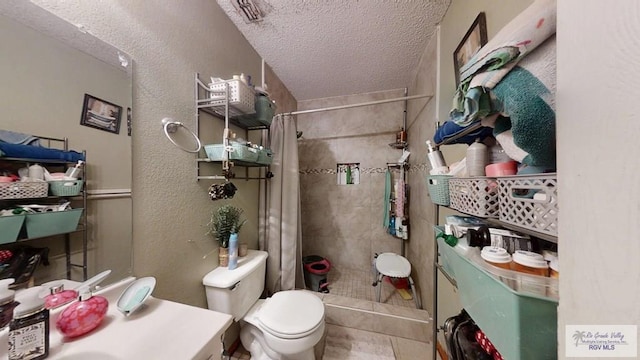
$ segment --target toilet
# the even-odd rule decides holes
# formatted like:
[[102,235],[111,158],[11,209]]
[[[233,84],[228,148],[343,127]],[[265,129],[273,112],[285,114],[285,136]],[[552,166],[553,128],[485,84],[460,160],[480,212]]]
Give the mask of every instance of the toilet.
[[263,251],[249,250],[246,257],[239,258],[238,267],[233,270],[220,266],[204,276],[203,280],[209,309],[232,315],[236,321],[240,322],[240,339],[243,345],[251,354],[251,359],[262,360],[315,360],[314,347],[322,338],[325,329],[324,306],[321,300],[312,293],[304,290],[295,290],[281,291],[266,299],[259,299],[264,289],[267,253]]

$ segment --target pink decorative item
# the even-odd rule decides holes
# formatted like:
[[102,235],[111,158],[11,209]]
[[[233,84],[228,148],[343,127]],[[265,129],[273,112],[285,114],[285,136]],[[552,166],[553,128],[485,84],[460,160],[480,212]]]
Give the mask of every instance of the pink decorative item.
[[53,309],[69,303],[73,301],[78,298],[78,292],[75,290],[62,290],[62,289],[58,291],[52,290],[51,294],[45,297],[45,308],[49,309]]
[[[76,337],[88,333],[100,325],[108,309],[108,300],[101,296],[92,296],[88,292],[82,294],[80,299],[65,309],[58,318],[56,322],[56,328],[63,334],[68,337]],[[90,298],[85,298],[86,295]]]
[[485,168],[485,173],[487,177],[511,176],[517,174],[517,161],[510,161],[508,162],[496,163],[487,165]]

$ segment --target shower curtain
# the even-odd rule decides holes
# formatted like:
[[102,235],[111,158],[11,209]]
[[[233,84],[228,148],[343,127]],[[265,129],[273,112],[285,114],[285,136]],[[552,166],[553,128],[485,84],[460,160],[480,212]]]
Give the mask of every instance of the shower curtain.
[[266,282],[267,296],[281,290],[290,290],[298,288],[304,288],[302,261],[300,215],[300,192],[298,158],[297,131],[294,118],[278,115],[273,118],[270,130],[271,141],[270,146],[273,153],[273,159],[270,169],[274,176],[262,188],[268,192],[266,196],[262,193],[261,200],[267,204],[260,209],[266,209],[266,217],[261,215],[261,219],[267,219],[267,223],[261,229],[260,248],[268,252]]

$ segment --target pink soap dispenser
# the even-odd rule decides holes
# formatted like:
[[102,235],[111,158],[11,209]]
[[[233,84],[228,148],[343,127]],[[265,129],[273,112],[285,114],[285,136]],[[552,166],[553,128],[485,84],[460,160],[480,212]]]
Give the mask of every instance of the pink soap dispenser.
[[79,291],[78,301],[71,304],[61,313],[56,322],[56,327],[61,333],[67,337],[76,337],[87,333],[99,326],[107,312],[109,304],[107,299],[101,296],[93,295],[89,287],[82,287]]
[[53,309],[70,303],[78,298],[79,294],[78,290],[84,287],[88,287],[90,289],[102,282],[111,272],[111,270],[105,270],[80,284],[73,289],[64,289],[64,283],[61,281],[55,281],[41,285],[48,290],[47,291],[44,296],[45,300],[45,307],[48,309]]

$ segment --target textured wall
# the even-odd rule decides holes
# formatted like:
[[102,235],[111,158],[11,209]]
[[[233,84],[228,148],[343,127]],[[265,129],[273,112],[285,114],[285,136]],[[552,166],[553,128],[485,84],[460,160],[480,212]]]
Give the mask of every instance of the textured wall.
[[[403,101],[386,104],[302,115],[298,115],[298,130],[303,131],[303,140],[299,141],[302,217],[303,255],[319,255],[328,258],[338,270],[342,268],[370,270],[373,254],[388,251],[400,253],[400,240],[386,233],[382,226],[386,162],[397,162],[402,152],[387,145],[395,141],[395,133],[401,129],[404,108]],[[302,101],[298,103],[299,110],[313,109],[372,101],[403,96],[404,90],[397,90],[348,96]],[[337,185],[336,163],[360,163],[360,184],[346,185]]]
[[[187,5],[181,1],[164,1],[160,2],[126,1],[102,2],[38,0],[36,3],[75,24],[82,24],[95,35],[130,54],[134,60],[133,181],[134,272],[136,276],[155,276],[159,283],[153,295],[193,305],[207,306],[201,281],[203,275],[217,266],[216,252],[203,256],[216,248],[211,238],[205,235],[210,210],[220,205],[211,201],[205,196],[211,181],[195,181],[195,155],[183,152],[174,146],[164,137],[160,120],[168,116],[183,122],[191,128],[195,128],[194,75],[197,71],[205,78],[212,76],[224,78],[243,72],[259,80],[261,59],[214,1],[192,0]],[[255,246],[257,242],[257,214],[258,182],[237,180],[233,182],[240,189],[232,202],[244,208],[249,222],[239,233]],[[202,136],[206,143],[221,139],[222,121],[206,117]]]

